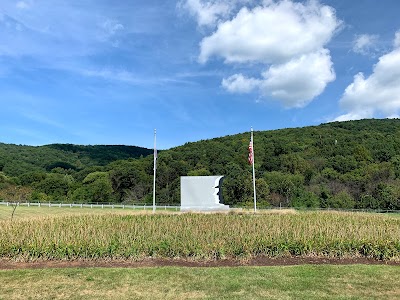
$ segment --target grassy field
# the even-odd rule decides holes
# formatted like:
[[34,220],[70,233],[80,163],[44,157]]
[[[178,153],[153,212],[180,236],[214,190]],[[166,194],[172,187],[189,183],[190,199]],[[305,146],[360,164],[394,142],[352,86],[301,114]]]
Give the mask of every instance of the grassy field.
[[[247,258],[260,256],[279,257],[298,256],[327,257],[368,257],[387,260],[400,260],[400,218],[396,215],[382,214],[325,212],[268,211],[254,215],[250,213],[206,214],[156,213],[117,209],[18,207],[14,220],[10,222],[11,207],[0,207],[0,257],[15,260],[65,260],[81,258],[109,258],[138,259],[144,257],[164,257],[194,259]],[[352,265],[346,266],[324,265],[303,265],[301,266],[198,268],[178,267],[134,268],[87,268],[0,270],[0,299],[400,299],[400,267],[384,265]]]
[[95,214],[26,219],[0,221],[0,257],[27,260],[33,259],[120,258],[135,259],[145,257],[186,258],[195,259],[246,258],[259,256],[276,257],[300,256],[343,257],[368,257],[387,260],[400,260],[400,219],[389,215],[358,213],[316,212],[300,212],[290,211],[285,214],[278,213],[250,214],[138,214],[114,213],[101,215]]
[[0,299],[400,299],[400,267],[366,265],[338,266],[327,265],[319,266],[305,265],[303,266],[271,267],[202,268],[183,268],[171,267],[127,269],[106,269],[102,268],[74,269],[64,269],[14,270],[0,271]]
[[[82,207],[84,208],[76,207],[49,207],[45,205],[40,206],[42,207],[34,206],[20,206],[16,208],[15,213],[13,219],[17,220],[20,219],[29,219],[41,217],[54,217],[59,216],[82,215],[104,215],[117,213],[122,214],[136,214],[145,211],[147,212],[152,211],[152,207],[150,206],[144,210],[143,208],[139,208],[135,209],[129,208],[121,209],[123,208],[116,208],[112,209],[107,207],[103,208],[98,207],[94,208]],[[0,205],[0,220],[10,220],[12,211],[12,206]],[[166,210],[163,208],[159,208],[156,212],[163,212]],[[175,212],[175,209],[169,209],[165,209],[170,212]]]

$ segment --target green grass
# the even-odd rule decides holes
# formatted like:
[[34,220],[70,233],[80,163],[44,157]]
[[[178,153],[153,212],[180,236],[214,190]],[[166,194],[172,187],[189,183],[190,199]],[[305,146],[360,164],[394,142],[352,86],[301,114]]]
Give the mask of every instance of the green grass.
[[199,268],[189,268],[167,267],[158,268],[118,269],[97,268],[79,269],[36,269],[0,271],[0,299],[400,299],[400,268],[389,266],[363,265],[342,266],[322,265],[304,265],[302,266],[272,267]]
[[389,215],[328,212],[293,212],[288,214],[272,213],[255,215],[251,214],[141,214],[132,215],[119,214],[64,216],[56,217],[0,221],[0,257],[28,260],[32,259],[123,258],[135,259],[146,257],[186,258],[197,259],[246,258],[258,256],[277,257],[299,256],[344,257],[367,257],[386,260],[400,260],[400,219]]

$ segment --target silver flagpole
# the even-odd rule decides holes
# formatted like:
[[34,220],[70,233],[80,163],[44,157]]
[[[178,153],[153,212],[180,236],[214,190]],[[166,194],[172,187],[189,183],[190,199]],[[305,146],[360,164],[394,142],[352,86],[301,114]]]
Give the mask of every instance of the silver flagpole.
[[154,164],[153,185],[153,213],[155,213],[156,209],[155,201],[156,197],[156,164],[157,158],[156,141],[156,129],[154,129]]
[[254,146],[253,133],[253,129],[251,126],[251,133],[252,151],[252,165],[253,177],[253,181],[254,199],[254,211],[255,213],[257,209],[256,206],[256,193],[255,176],[254,158]]

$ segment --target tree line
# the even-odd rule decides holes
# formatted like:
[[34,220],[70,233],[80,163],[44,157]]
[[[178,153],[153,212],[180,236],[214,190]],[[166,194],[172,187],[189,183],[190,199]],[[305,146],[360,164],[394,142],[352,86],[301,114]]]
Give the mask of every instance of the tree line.
[[[255,131],[254,138],[256,185],[259,207],[278,206],[337,208],[400,209],[400,120],[394,119],[374,120],[366,120],[328,123],[316,126],[268,131]],[[77,146],[71,145],[45,146],[37,153],[39,147],[15,146],[0,144],[0,199],[17,198],[33,201],[56,201],[80,203],[85,202],[152,203],[153,158],[151,149],[146,149],[135,156],[125,152],[125,156],[107,155],[107,146],[97,149],[97,153],[89,155]],[[161,204],[180,204],[180,176],[225,175],[223,194],[225,203],[234,206],[252,206],[252,170],[247,160],[250,132],[195,142],[158,152],[156,201]],[[16,160],[7,161],[1,147],[18,148],[21,153]]]

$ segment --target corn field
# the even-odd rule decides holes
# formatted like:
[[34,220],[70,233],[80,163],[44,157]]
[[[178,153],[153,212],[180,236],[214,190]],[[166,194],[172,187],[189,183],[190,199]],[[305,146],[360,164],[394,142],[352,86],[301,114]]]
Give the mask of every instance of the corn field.
[[121,214],[50,217],[43,218],[0,222],[0,258],[21,260],[52,259],[139,259],[146,257],[203,259],[250,258],[259,256],[274,257],[305,256],[332,257],[368,257],[381,260],[400,260],[400,218],[388,215],[360,213],[326,212],[293,212],[288,214],[273,213],[257,214],[234,213],[224,214],[157,214],[125,215]]

